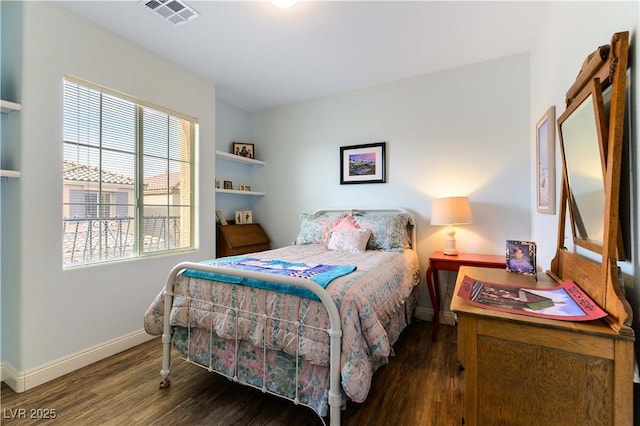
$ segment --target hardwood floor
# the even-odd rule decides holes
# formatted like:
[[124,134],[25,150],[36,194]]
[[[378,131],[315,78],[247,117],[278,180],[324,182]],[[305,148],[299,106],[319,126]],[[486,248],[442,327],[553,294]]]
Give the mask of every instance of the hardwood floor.
[[[14,392],[3,383],[1,389],[2,425],[180,425],[322,425],[320,418],[309,409],[237,384],[174,357],[170,387],[160,391],[161,344],[159,338],[151,341],[20,394]],[[361,404],[350,402],[342,413],[342,425],[412,425],[439,426],[460,425],[463,393],[463,378],[456,355],[456,328],[449,326],[440,326],[438,342],[431,342],[432,323],[414,320],[394,346],[396,356],[376,373],[367,401]],[[29,419],[31,414],[43,415],[54,412],[56,418],[51,420]]]

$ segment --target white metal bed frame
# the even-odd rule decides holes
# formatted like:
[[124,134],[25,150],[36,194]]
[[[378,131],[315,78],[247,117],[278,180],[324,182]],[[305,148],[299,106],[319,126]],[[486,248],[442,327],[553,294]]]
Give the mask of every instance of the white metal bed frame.
[[[172,330],[170,320],[174,294],[173,287],[178,275],[187,269],[241,277],[251,279],[274,282],[303,288],[309,290],[318,297],[325,307],[329,316],[329,327],[326,331],[330,339],[329,390],[328,398],[330,426],[340,426],[340,413],[342,404],[340,364],[341,358],[341,340],[342,334],[340,314],[333,300],[326,290],[312,281],[305,279],[209,265],[193,262],[180,262],[170,272],[163,292],[164,302],[164,320],[162,337],[163,351],[161,374],[162,380],[159,388],[163,389],[170,386]],[[350,212],[355,215],[377,213],[405,213],[409,215],[409,225],[411,232],[411,245],[415,251],[416,233],[415,221],[412,214],[404,208],[389,207],[385,208],[333,209],[322,209],[314,213],[345,212]],[[264,385],[266,378],[264,377],[266,369],[263,368],[263,384],[261,388],[237,378],[238,358],[237,360],[238,336],[235,340],[236,350],[234,357],[235,370],[232,378],[220,371],[192,360],[188,353],[185,360],[208,370],[222,375],[234,381],[286,399],[300,405],[309,406],[298,401],[298,387],[296,383],[296,397],[292,398],[269,391]],[[231,309],[238,321],[238,313],[249,313],[233,307],[214,304],[210,301],[205,301],[194,299],[188,299],[200,303],[206,303],[214,307]],[[262,314],[265,321],[270,320],[292,323],[289,321]],[[297,330],[301,327],[318,328],[295,321]],[[262,349],[266,352],[266,339],[264,339]],[[299,370],[296,364],[296,378]]]

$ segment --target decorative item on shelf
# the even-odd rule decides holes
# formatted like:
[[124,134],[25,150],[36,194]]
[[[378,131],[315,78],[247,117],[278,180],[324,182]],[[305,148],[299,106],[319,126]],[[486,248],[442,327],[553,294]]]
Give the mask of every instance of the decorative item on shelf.
[[556,122],[555,117],[555,106],[551,106],[545,113],[543,117],[539,120],[536,126],[537,181],[537,210],[539,213],[552,214],[556,213],[555,202],[555,127]]
[[228,221],[227,223],[225,216],[224,218],[224,213],[220,210],[216,210],[216,216],[220,224],[224,226],[224,225],[228,225]]
[[252,224],[253,222],[253,214],[251,210],[246,210],[244,211],[243,212],[243,224]]
[[385,154],[386,142],[340,147],[340,184],[380,183],[386,183]]
[[516,272],[529,275],[536,275],[536,246],[535,242],[526,241],[506,240],[506,269],[511,272]]
[[224,189],[227,190],[232,190],[233,188],[232,181],[224,181]]
[[232,142],[232,153],[236,155],[252,159],[255,159],[255,155],[254,144],[250,143],[236,142]]
[[460,196],[456,197],[449,197],[434,199],[432,204],[431,217],[431,225],[444,225],[448,226],[447,233],[447,237],[445,241],[445,247],[443,251],[445,255],[458,255],[455,242],[455,230],[453,225],[472,224],[472,216],[471,209],[468,197]]
[[251,191],[251,187],[248,185],[241,185],[239,186],[240,190],[241,191]]
[[239,210],[235,211],[235,223],[238,224],[252,224],[253,222],[253,214],[251,210]]
[[221,185],[220,181],[221,180],[217,179],[215,181],[215,187],[218,189],[220,189]]

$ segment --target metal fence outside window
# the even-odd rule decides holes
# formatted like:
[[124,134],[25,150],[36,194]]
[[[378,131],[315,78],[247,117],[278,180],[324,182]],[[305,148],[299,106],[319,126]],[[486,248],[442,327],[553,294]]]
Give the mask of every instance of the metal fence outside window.
[[[135,222],[134,217],[112,217],[108,218],[63,218],[63,247],[64,265],[77,264],[100,260],[107,260],[131,257],[135,255]],[[143,233],[141,252],[145,253],[176,248],[180,247],[180,225],[178,216],[144,216],[143,221]]]

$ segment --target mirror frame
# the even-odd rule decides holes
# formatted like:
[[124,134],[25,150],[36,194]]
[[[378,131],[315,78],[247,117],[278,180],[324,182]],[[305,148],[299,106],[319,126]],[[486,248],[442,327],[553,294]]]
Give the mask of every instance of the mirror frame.
[[[606,127],[602,126],[602,159],[604,166],[605,205],[602,244],[593,246],[588,242],[573,239],[578,246],[593,252],[592,256],[579,252],[575,246],[571,252],[565,246],[565,230],[568,210],[571,216],[573,211],[570,201],[571,190],[567,175],[564,153],[561,145],[563,182],[561,188],[556,254],[547,273],[558,282],[572,280],[590,296],[592,300],[608,313],[605,320],[616,333],[634,336],[631,326],[633,316],[631,307],[624,295],[619,269],[617,263],[622,253],[618,248],[622,246],[619,216],[620,185],[624,129],[624,117],[629,44],[629,32],[620,32],[613,35],[610,45],[600,46],[586,58],[575,81],[566,94],[566,114],[570,114],[586,97],[591,90],[595,90],[602,101],[602,90],[610,89],[610,101],[608,121],[604,115]],[[570,223],[574,223],[572,215]],[[593,260],[599,256],[600,260]]]

